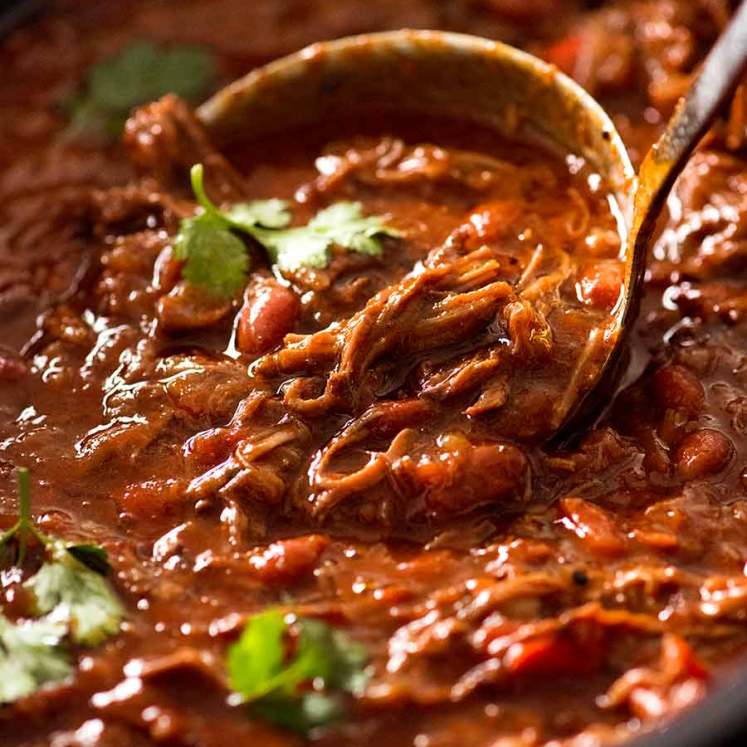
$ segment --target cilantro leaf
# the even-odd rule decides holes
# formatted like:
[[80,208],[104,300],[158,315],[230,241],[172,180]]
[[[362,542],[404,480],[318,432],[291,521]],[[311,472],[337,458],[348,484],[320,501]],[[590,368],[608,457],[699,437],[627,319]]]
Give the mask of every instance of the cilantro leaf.
[[176,258],[185,261],[181,274],[189,283],[202,288],[209,293],[216,296],[230,298],[244,285],[249,265],[249,256],[243,242],[230,231],[225,222],[209,213],[204,213],[196,217],[183,220],[174,245]]
[[27,580],[23,586],[32,593],[36,614],[50,614],[51,619],[67,621],[70,634],[74,641],[84,645],[95,645],[118,632],[123,613],[122,605],[105,579],[97,572],[92,570],[74,557],[62,542],[56,542],[52,552],[52,562],[45,563],[36,574]]
[[191,186],[202,211],[201,217],[209,218],[226,227],[230,227],[247,232],[258,226],[269,228],[282,228],[288,225],[291,219],[286,201],[277,199],[259,200],[246,203],[237,203],[227,210],[223,211],[213,203],[207,194],[204,184],[204,166],[199,163],[192,166],[190,173]]
[[361,695],[369,679],[365,669],[368,659],[367,651],[363,645],[353,640],[341,630],[332,627],[319,620],[303,619],[298,622],[301,632],[298,659],[306,659],[310,676],[323,678],[328,686],[357,695]]
[[295,699],[281,698],[269,696],[255,702],[252,706],[252,713],[257,717],[298,733],[305,734],[314,728],[331,724],[341,720],[344,716],[344,708],[338,699],[325,695],[313,692],[307,692]]
[[[204,186],[204,170],[202,164],[195,164],[191,170],[191,184],[201,210],[196,216],[182,220],[174,244],[176,258],[183,261],[182,276],[188,282],[217,297],[231,298],[244,286],[251,259],[244,244],[230,229],[256,224],[258,220],[264,219],[277,222],[284,211],[284,205],[253,207],[254,203],[237,205],[228,213],[224,213],[209,199]],[[229,218],[232,211],[236,216],[236,220]]]
[[342,693],[360,694],[367,681],[365,648],[352,640],[344,633],[318,620],[300,619],[293,628],[297,635],[295,655],[287,662],[285,639],[288,629],[284,616],[279,610],[269,610],[250,618],[238,641],[228,649],[227,665],[230,685],[252,709],[256,716],[301,732],[339,719],[345,710],[337,694]]
[[283,668],[284,651],[283,638],[286,627],[283,614],[275,609],[253,616],[246,625],[238,641],[229,648],[227,664],[232,687],[248,701],[266,694],[275,687],[274,678]]
[[226,217],[235,228],[249,232],[256,226],[272,229],[284,228],[289,225],[291,218],[286,201],[277,199],[268,199],[236,204],[225,213]]
[[320,269],[326,267],[329,262],[328,250],[331,243],[324,237],[308,233],[301,229],[290,229],[285,231],[263,231],[256,237],[267,249],[273,264],[277,265],[282,271],[293,271],[303,267]]
[[23,564],[28,535],[33,536],[45,550],[50,560],[23,584],[30,593],[34,615],[47,615],[40,619],[16,623],[9,622],[0,612],[0,703],[7,703],[32,693],[45,684],[65,680],[73,671],[63,639],[69,637],[82,645],[93,645],[118,632],[124,610],[104,577],[110,569],[106,550],[90,543],[71,543],[43,534],[34,524],[31,510],[30,477],[27,469],[17,468],[19,517],[16,523],[0,536],[0,548],[15,539],[18,547],[16,564]]
[[329,249],[334,245],[356,252],[376,256],[382,253],[381,236],[400,236],[398,231],[386,225],[380,216],[364,216],[361,205],[353,202],[340,202],[320,211],[306,226],[290,227],[291,218],[286,201],[277,199],[260,200],[236,204],[224,211],[211,201],[205,190],[203,164],[195,164],[190,171],[192,188],[201,210],[196,216],[182,220],[175,242],[175,255],[185,263],[182,273],[184,279],[218,296],[231,297],[244,285],[249,265],[249,256],[243,243],[233,232],[238,231],[249,235],[266,250],[272,262],[282,270],[293,271],[303,267],[323,268],[329,264]]
[[250,232],[268,251],[272,260],[281,270],[292,271],[304,267],[322,268],[329,264],[329,249],[334,245],[359,253],[380,257],[382,250],[380,236],[400,236],[399,231],[387,226],[379,216],[364,216],[360,202],[338,202],[321,211],[305,226],[273,231],[255,228]]
[[73,544],[66,547],[67,552],[71,554],[78,561],[100,575],[105,576],[111,571],[111,567],[106,550],[100,546],[89,543],[82,543],[80,544]]
[[116,55],[91,66],[82,89],[72,103],[70,132],[89,134],[112,138],[118,136],[131,109],[136,106],[158,98],[168,93],[174,93],[190,101],[198,100],[209,91],[217,78],[215,61],[212,55],[202,48],[190,45],[165,47],[142,41],[136,41],[123,49]]
[[63,681],[73,672],[67,651],[60,644],[66,633],[66,628],[64,624],[46,619],[22,622],[14,624],[0,613],[0,703],[9,703],[31,694],[44,685]]

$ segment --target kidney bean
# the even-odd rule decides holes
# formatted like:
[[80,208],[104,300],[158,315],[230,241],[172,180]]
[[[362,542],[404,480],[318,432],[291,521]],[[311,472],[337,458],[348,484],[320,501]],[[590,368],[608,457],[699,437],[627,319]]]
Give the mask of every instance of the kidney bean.
[[681,476],[688,480],[702,477],[719,472],[726,466],[734,451],[733,445],[729,438],[720,432],[712,429],[702,429],[688,434],[681,440],[674,453],[674,462],[677,470]]
[[28,372],[28,367],[25,361],[13,352],[0,350],[0,381],[17,381],[23,378]]
[[261,354],[279,345],[286,334],[293,330],[298,314],[300,305],[298,298],[294,292],[272,279],[260,278],[246,289],[244,304],[238,315],[236,343],[239,350],[251,354]]
[[159,254],[154,264],[153,271],[153,278],[152,282],[154,287],[163,292],[168,292],[172,290],[180,280],[182,268],[184,263],[176,258],[172,247],[167,245]]
[[692,416],[697,415],[703,408],[705,401],[705,392],[701,383],[694,374],[682,366],[674,364],[662,366],[654,375],[651,383],[655,399],[660,406],[664,408],[683,410]]
[[577,286],[577,292],[580,302],[601,309],[610,309],[614,307],[620,297],[623,286],[623,273],[622,266],[617,262],[605,261],[588,266],[579,279]]

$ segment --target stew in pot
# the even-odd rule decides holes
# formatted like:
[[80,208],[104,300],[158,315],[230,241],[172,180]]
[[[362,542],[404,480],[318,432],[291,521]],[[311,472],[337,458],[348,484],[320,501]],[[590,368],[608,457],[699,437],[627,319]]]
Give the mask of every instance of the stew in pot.
[[579,80],[611,112],[635,159],[640,158],[732,12],[727,0],[541,0],[381,0],[377,3],[280,0],[99,3],[59,0],[0,45],[0,442],[0,582],[0,738],[3,744],[74,746],[377,745],[424,747],[577,747],[622,742],[665,721],[716,686],[747,648],[747,299],[746,98],[742,89],[680,178],[650,257],[643,311],[634,331],[629,375],[598,422],[563,451],[546,446],[564,399],[584,385],[584,369],[602,352],[624,279],[615,204],[598,175],[579,157],[558,155],[543,143],[510,142],[471,123],[406,114],[340,119],[218,148],[191,108],[213,90],[255,66],[314,41],[359,32],[407,26],[454,29],[505,40],[545,57]]

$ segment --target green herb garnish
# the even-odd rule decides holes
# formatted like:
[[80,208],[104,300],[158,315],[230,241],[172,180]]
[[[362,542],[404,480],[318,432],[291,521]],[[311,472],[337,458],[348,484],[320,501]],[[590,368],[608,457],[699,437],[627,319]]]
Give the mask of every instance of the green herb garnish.
[[47,539],[35,526],[31,515],[30,492],[30,476],[28,470],[24,468],[17,468],[18,519],[13,526],[0,535],[0,549],[5,548],[13,537],[17,542],[17,564],[22,565],[25,558],[29,536],[35,537],[41,544],[45,544]]
[[[231,687],[250,707],[255,716],[302,733],[338,720],[344,715],[344,702],[340,696],[344,693],[359,695],[365,687],[368,677],[365,670],[367,659],[365,648],[352,640],[344,633],[319,620],[299,619],[289,626],[283,613],[278,610],[271,610],[254,616],[248,621],[238,641],[230,647],[228,654],[228,673]],[[291,630],[296,634],[294,653],[288,658],[287,636]]]
[[63,619],[67,621],[71,638],[77,643],[89,646],[97,645],[107,638],[118,633],[123,613],[122,605],[103,576],[75,558],[63,542],[55,542],[47,548],[53,560],[44,564],[37,573],[25,582],[24,587],[31,592],[34,599],[34,613],[39,614],[51,614],[54,619]]
[[9,703],[33,693],[43,686],[65,680],[73,672],[69,656],[63,644],[63,640],[67,632],[65,624],[47,619],[35,620],[13,623],[0,613],[0,703]]
[[249,265],[249,257],[245,246],[241,239],[231,232],[225,223],[206,212],[193,218],[183,220],[176,238],[174,248],[176,258],[185,262],[181,274],[187,282],[201,288],[212,295],[229,298],[244,286]]
[[[118,632],[124,611],[119,600],[105,578],[110,569],[106,550],[92,543],[72,543],[44,534],[34,525],[30,505],[30,477],[27,469],[19,468],[17,472],[19,508],[19,517],[14,525],[0,536],[0,547],[7,547],[13,539],[18,546],[14,564],[21,565],[25,560],[28,538],[32,537],[43,547],[47,558],[38,571],[24,582],[32,601],[31,613],[42,618],[13,624],[0,613],[0,702],[9,702],[34,691],[43,684],[64,679],[71,671],[65,640],[69,638],[76,643],[87,646],[95,645]],[[18,673],[17,681],[8,683],[2,675],[6,670]]]
[[249,267],[249,257],[245,246],[235,232],[248,234],[266,250],[272,263],[286,271],[293,271],[303,267],[321,268],[328,265],[330,248],[335,245],[351,251],[376,256],[382,253],[381,236],[400,236],[399,232],[386,225],[380,216],[364,216],[360,203],[346,202],[336,203],[318,213],[306,226],[290,227],[291,218],[286,201],[274,199],[237,204],[226,210],[221,210],[208,197],[204,188],[204,172],[202,164],[196,164],[191,171],[192,188],[202,211],[197,216],[182,221],[175,243],[175,255],[185,263],[182,273],[187,281],[217,296],[230,297],[243,287]]
[[208,92],[217,78],[215,61],[212,55],[200,47],[190,46],[177,46],[163,47],[139,40],[127,46],[116,55],[91,66],[82,89],[70,104],[71,119],[69,131],[113,139],[121,134],[124,123],[132,108],[170,93],[174,93],[189,101],[196,101]]

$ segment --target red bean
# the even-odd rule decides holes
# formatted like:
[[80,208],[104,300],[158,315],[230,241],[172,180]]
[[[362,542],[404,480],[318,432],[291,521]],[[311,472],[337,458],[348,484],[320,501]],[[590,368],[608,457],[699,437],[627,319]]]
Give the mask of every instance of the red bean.
[[687,369],[679,365],[669,364],[659,369],[654,375],[652,381],[653,392],[657,402],[662,408],[680,409],[692,416],[697,415],[703,408],[705,401],[705,392],[701,383],[695,375]]
[[238,349],[249,354],[261,354],[275,347],[281,343],[285,335],[293,330],[299,311],[299,300],[294,292],[274,280],[268,279],[260,279],[246,289],[244,305],[239,313],[236,340]]
[[0,351],[0,381],[17,381],[23,378],[28,372],[28,367],[24,360],[14,353]]
[[168,292],[172,290],[180,280],[183,262],[176,259],[174,252],[171,246],[166,246],[159,254],[154,264],[153,273],[153,283],[154,287],[163,292]]
[[601,309],[612,309],[618,301],[623,287],[623,270],[619,262],[605,261],[591,265],[585,269],[577,284],[577,292],[580,300],[586,304]]
[[674,463],[680,475],[686,479],[695,479],[719,472],[726,466],[734,451],[733,445],[729,438],[720,432],[712,429],[703,429],[691,433],[684,437],[676,448],[674,456]]

